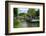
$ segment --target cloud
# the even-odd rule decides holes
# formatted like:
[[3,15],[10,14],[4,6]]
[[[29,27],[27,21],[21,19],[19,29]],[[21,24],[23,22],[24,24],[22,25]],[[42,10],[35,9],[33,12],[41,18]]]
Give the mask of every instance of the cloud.
[[28,9],[29,8],[19,8],[18,11],[19,9],[19,13],[27,13]]

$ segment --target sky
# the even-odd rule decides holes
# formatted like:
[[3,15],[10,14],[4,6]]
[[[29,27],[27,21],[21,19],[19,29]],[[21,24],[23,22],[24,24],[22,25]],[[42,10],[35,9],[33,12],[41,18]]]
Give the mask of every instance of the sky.
[[18,8],[18,10],[19,12],[17,13],[27,13],[28,9],[29,8]]
[[[18,8],[18,13],[27,13],[27,12],[29,8]],[[36,8],[35,10],[37,11],[39,9]]]

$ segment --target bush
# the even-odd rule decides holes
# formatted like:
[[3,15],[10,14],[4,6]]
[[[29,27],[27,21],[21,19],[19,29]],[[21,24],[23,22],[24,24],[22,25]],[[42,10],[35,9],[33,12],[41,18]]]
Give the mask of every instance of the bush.
[[18,28],[20,24],[20,21],[18,19],[14,19],[14,28]]

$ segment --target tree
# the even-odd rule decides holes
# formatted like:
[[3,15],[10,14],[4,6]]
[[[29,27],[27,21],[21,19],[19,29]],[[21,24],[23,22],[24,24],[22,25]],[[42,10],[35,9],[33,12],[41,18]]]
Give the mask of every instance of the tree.
[[14,12],[14,16],[15,18],[18,14],[18,8],[14,8],[13,10]]
[[31,8],[29,8],[28,13],[29,16],[35,16],[36,14],[35,9]]
[[36,16],[39,16],[39,8],[36,12]]
[[25,13],[21,13],[18,15],[24,17],[25,20],[27,14]]

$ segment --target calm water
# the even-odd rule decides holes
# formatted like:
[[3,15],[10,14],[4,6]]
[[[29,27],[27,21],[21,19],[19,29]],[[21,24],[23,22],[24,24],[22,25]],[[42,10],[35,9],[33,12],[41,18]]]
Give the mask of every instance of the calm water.
[[25,21],[20,23],[20,28],[32,27],[39,27],[39,22],[35,22],[29,23]]

